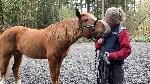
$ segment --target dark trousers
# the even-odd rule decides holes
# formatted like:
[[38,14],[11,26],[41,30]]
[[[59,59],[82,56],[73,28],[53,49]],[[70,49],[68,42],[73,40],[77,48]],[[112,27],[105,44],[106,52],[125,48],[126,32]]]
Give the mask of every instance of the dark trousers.
[[109,83],[112,84],[123,84],[124,80],[124,72],[122,64],[119,65],[115,64],[110,64],[109,67]]
[[[123,84],[124,80],[124,73],[123,66],[122,65],[124,64],[111,64],[104,67],[106,68],[102,70],[102,68],[105,68],[103,67],[100,66],[104,64],[100,64],[99,66],[99,77],[97,83],[100,84]],[[101,67],[101,70],[100,68]]]

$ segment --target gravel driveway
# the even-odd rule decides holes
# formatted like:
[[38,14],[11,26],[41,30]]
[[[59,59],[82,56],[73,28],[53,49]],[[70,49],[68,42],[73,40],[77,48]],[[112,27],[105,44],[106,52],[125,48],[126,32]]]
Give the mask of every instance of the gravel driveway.
[[[96,82],[95,77],[96,79],[95,72],[94,64],[95,62],[95,58],[94,43],[79,43],[71,46],[70,51],[68,55],[64,60],[61,68],[61,72],[60,81],[64,84],[96,84]],[[125,61],[124,67],[125,71],[125,84],[150,84],[150,43],[132,43],[132,53]],[[50,84],[50,78],[47,61],[48,60],[32,59],[25,56],[23,57],[23,61],[21,65],[20,72],[22,83],[23,84]],[[6,84],[14,84],[9,82],[15,81],[14,80],[12,76],[10,79],[6,80]]]

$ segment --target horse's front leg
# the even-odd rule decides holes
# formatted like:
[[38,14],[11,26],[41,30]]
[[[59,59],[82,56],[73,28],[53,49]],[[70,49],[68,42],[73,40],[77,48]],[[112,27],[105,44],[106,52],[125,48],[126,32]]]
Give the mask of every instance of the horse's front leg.
[[63,59],[62,59],[60,55],[60,58],[58,58],[52,57],[48,59],[49,65],[50,74],[51,76],[52,84],[59,84],[59,81],[60,69],[62,62]]

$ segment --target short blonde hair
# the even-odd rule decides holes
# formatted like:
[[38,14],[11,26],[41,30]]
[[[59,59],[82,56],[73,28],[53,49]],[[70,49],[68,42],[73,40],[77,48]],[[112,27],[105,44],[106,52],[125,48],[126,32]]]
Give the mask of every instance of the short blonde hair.
[[125,14],[122,8],[121,7],[117,8],[116,7],[112,7],[107,9],[105,14],[105,18],[109,18],[116,22],[116,24],[120,24],[123,20],[124,22],[126,18],[125,19]]

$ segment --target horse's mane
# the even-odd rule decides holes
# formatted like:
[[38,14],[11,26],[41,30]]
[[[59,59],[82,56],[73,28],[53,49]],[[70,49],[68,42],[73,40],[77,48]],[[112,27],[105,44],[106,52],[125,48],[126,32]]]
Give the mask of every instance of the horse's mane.
[[74,36],[77,32],[73,30],[79,29],[78,20],[77,18],[73,18],[71,19],[63,20],[63,21],[55,23],[56,24],[52,24],[46,28],[47,33],[48,37],[48,40],[53,39],[54,40],[61,41],[65,39],[67,40],[68,39],[72,39],[67,36],[69,35],[70,36]]
[[[52,24],[45,28],[50,29],[53,27],[51,26],[58,25],[60,26],[62,24],[69,25],[70,26],[70,23],[74,23],[73,24],[75,23],[73,22],[78,20],[78,18],[70,18],[72,19],[67,19],[56,23]],[[86,16],[91,18],[95,20],[96,20],[95,16],[89,13],[85,12],[81,14],[83,15],[81,16]],[[69,23],[69,24],[65,24],[68,23]],[[55,26],[55,28],[56,28],[56,27]],[[59,28],[60,28],[60,27],[59,26]]]
[[[52,24],[46,28],[49,41],[51,39],[56,40],[59,41],[57,40],[62,40],[67,39],[65,40],[69,39],[74,38],[78,35],[78,31],[77,31],[79,28],[78,18],[73,18],[65,20],[64,20],[60,22],[58,22],[54,24]],[[82,16],[86,16],[91,18],[95,20],[97,19],[94,17],[95,16],[89,13],[83,13]],[[67,37],[69,36],[73,36],[71,38]]]
[[[69,19],[63,20],[59,22],[55,23],[52,24],[45,28],[49,29],[54,28],[52,26],[56,26],[59,25],[57,26],[63,25],[61,24],[69,25],[65,23],[73,23],[71,22],[75,23],[73,22],[79,20],[76,18],[71,18]],[[55,28],[57,27],[54,27]],[[59,28],[60,28],[61,27],[59,27]]]

